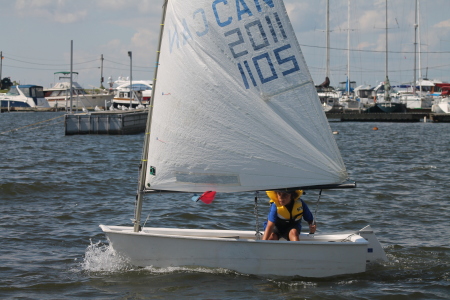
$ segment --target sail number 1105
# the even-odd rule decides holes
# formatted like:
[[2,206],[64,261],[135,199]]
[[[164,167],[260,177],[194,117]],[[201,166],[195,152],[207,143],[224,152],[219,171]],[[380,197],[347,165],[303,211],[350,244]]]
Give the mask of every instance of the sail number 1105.
[[[228,45],[231,53],[235,59],[241,59],[237,65],[246,89],[249,89],[251,84],[256,87],[258,84],[257,79],[262,84],[270,82],[279,78],[280,75],[285,76],[300,71],[300,67],[296,58],[294,55],[290,55],[291,44],[284,44],[284,45],[261,54],[261,50],[265,48],[271,48],[268,36],[265,31],[263,24],[259,19],[245,25],[246,33],[255,54],[257,50],[260,54],[245,60],[241,60],[250,53],[246,48],[244,37],[240,28],[236,28],[223,34],[231,41]],[[278,25],[278,30],[281,39],[287,39],[287,36],[277,14],[275,12],[275,22],[271,21],[270,17],[266,16],[265,20],[270,32],[270,36],[275,44],[279,43],[282,44],[272,23]],[[277,64],[283,68],[282,74],[278,74],[274,64]]]

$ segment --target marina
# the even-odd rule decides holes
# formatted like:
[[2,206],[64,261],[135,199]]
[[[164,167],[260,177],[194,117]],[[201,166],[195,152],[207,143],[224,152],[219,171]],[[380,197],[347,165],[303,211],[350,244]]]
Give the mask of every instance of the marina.
[[[158,0],[159,5],[90,3],[88,10],[66,2],[45,2],[31,6],[6,4],[4,20],[15,43],[5,43],[0,51],[0,201],[2,234],[0,295],[2,299],[328,299],[448,299],[450,292],[449,202],[450,162],[450,83],[447,44],[450,34],[450,19],[443,12],[448,0],[415,1],[295,0]],[[109,87],[104,88],[104,66]],[[46,33],[44,48],[42,44],[42,32]]]
[[450,122],[450,114],[438,113],[434,113],[427,111],[429,112],[416,112],[394,113],[366,113],[354,112],[332,113],[326,113],[327,118],[330,120],[346,122]]

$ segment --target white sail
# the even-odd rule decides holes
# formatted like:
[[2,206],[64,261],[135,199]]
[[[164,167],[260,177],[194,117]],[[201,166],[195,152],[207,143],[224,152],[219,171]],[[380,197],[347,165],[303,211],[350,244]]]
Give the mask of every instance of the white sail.
[[155,94],[150,136],[146,182],[146,189],[194,192],[214,191],[221,192],[234,192],[341,183],[347,179],[346,170],[318,97],[282,0],[169,0],[167,10]]

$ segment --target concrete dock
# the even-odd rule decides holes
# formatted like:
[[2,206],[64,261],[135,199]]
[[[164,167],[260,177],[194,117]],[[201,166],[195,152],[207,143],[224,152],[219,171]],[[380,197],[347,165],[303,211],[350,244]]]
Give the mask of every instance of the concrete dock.
[[410,111],[402,113],[375,113],[353,112],[349,111],[338,113],[325,113],[329,121],[356,122],[450,122],[450,114],[439,114],[433,113],[429,111],[422,110],[420,111]]
[[147,110],[134,110],[130,111],[105,111],[75,114],[65,114],[65,135],[86,134],[106,134],[115,135],[136,134],[145,132],[148,112]]

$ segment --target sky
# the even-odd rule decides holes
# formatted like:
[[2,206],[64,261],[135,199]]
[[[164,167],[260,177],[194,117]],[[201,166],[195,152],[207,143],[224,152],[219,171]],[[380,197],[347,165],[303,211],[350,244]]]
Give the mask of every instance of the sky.
[[[76,81],[87,89],[100,86],[101,70],[101,54],[104,58],[103,67],[104,87],[108,86],[108,78],[115,80],[120,76],[130,76],[130,59],[127,51],[133,52],[133,80],[152,80],[163,0],[0,0],[2,36],[0,40],[0,50],[3,54],[1,78],[8,77],[22,84],[34,84],[50,87],[60,79],[54,72],[70,70],[70,48],[73,40],[73,71],[79,73]],[[385,0],[350,0],[350,26],[348,26],[348,0],[330,0],[330,79],[333,87],[346,80],[350,65],[350,79],[358,85],[375,85],[385,78]],[[417,57],[417,67],[420,63],[422,77],[450,82],[450,0],[421,0],[419,4],[420,61]],[[285,5],[315,84],[320,84],[325,80],[326,57],[326,0],[285,0]],[[388,73],[392,85],[412,82],[414,75],[414,0],[388,0]]]

